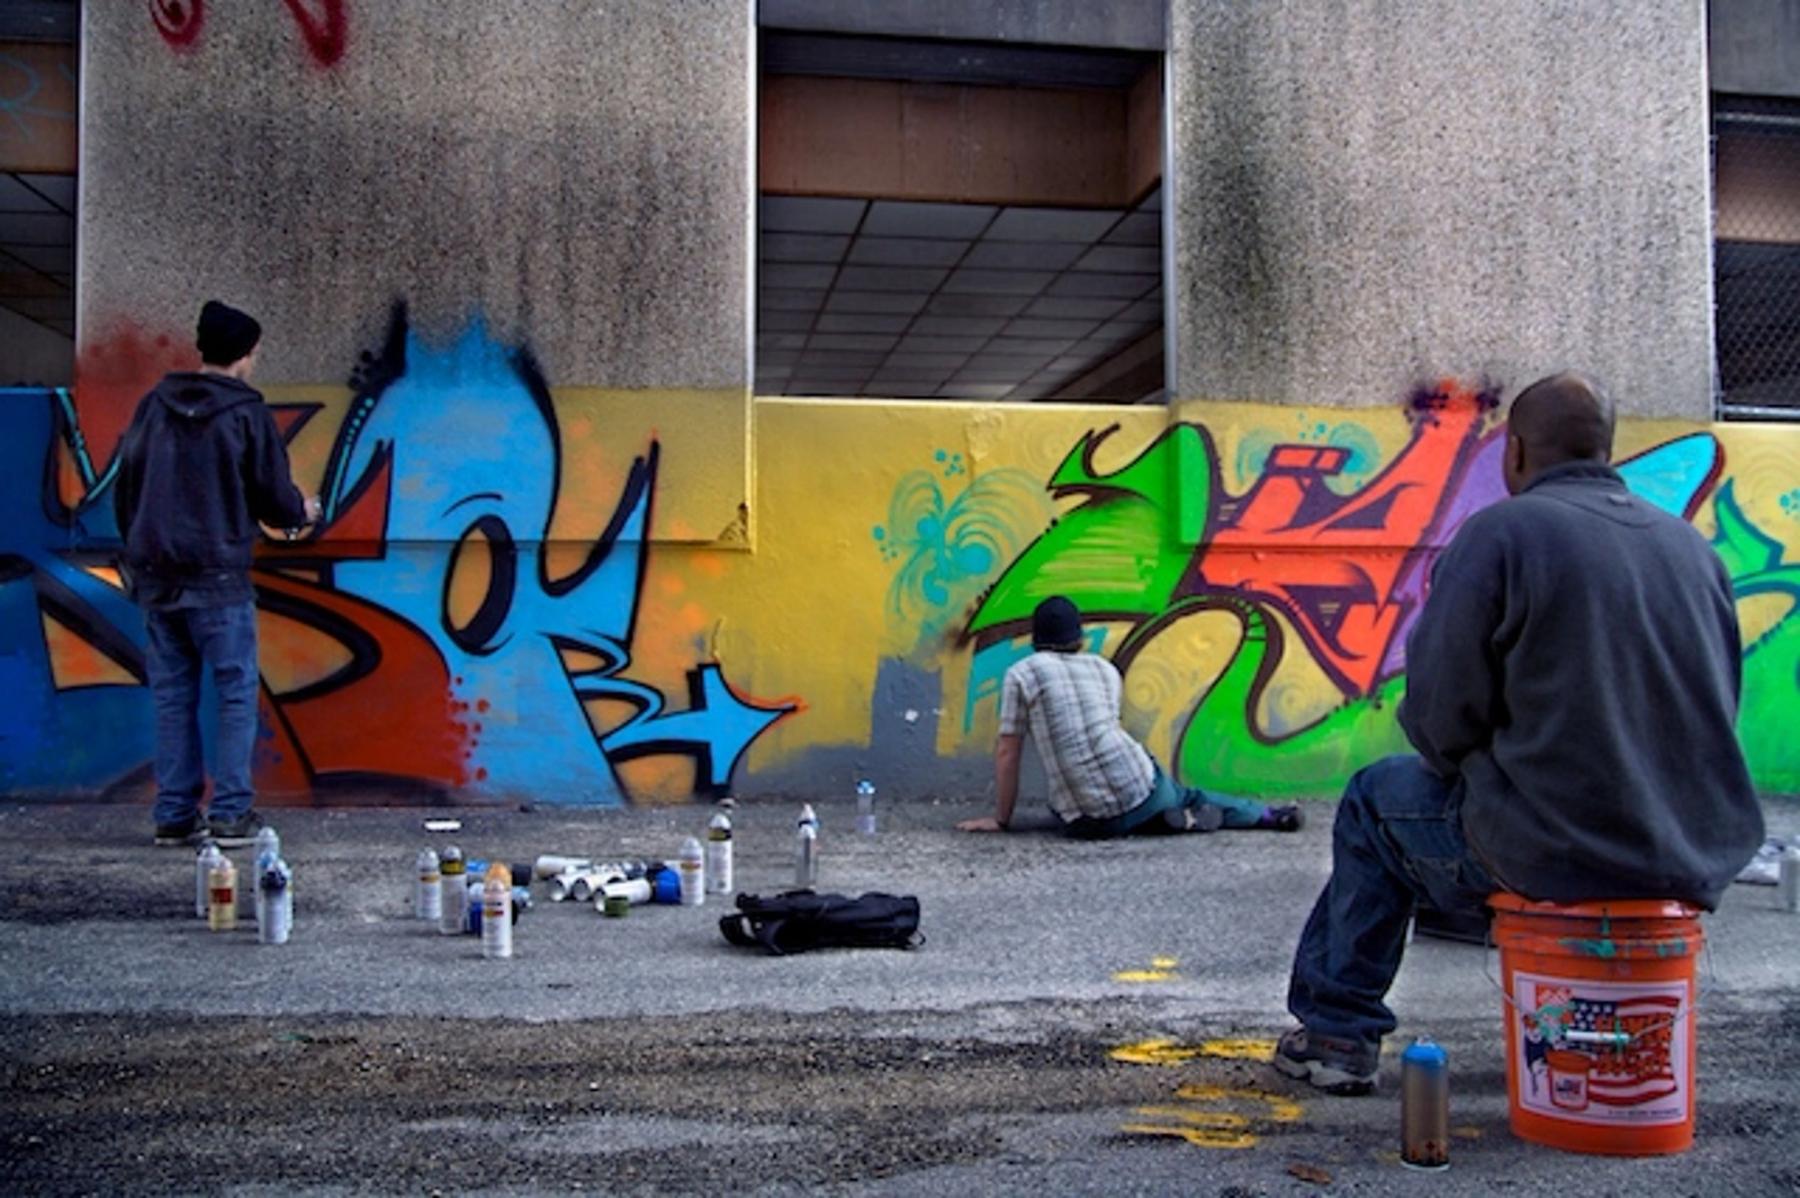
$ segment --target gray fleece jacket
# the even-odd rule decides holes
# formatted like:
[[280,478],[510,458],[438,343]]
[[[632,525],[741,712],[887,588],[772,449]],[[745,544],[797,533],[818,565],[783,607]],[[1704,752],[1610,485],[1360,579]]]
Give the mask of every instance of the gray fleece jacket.
[[1581,462],[1547,470],[1519,495],[1470,517],[1437,561],[1427,602],[1407,644],[1408,684],[1398,719],[1429,767],[1459,781],[1461,826],[1473,853],[1508,888],[1542,901],[1671,896],[1711,908],[1764,838],[1762,815],[1734,729],[1741,673],[1740,638],[1731,586],[1722,561],[1694,528],[1632,495],[1611,467]]

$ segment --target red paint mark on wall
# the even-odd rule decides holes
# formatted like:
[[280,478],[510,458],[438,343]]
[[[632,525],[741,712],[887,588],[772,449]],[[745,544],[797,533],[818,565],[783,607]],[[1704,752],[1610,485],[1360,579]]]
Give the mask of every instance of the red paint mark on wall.
[[152,21],[165,42],[175,49],[184,51],[194,49],[204,25],[205,16],[203,0],[148,0]]
[[84,341],[76,360],[74,397],[81,428],[94,464],[108,463],[141,398],[169,371],[198,369],[199,357],[188,337],[152,330],[130,322],[119,322],[97,339]]
[[[310,58],[320,68],[331,68],[342,58],[347,44],[348,21],[344,0],[283,0],[299,31]],[[196,48],[206,21],[205,0],[147,0],[153,24],[165,42],[177,51],[189,51]]]

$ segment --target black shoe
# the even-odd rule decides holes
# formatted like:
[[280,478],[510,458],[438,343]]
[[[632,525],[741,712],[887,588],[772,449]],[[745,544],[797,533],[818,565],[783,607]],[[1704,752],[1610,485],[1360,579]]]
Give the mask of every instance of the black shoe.
[[265,824],[259,812],[251,810],[232,820],[211,820],[210,825],[210,835],[222,849],[244,847],[253,844],[258,833]]
[[178,821],[171,824],[155,824],[153,843],[158,846],[188,846],[204,836],[207,832],[207,826],[203,818],[197,814],[183,821]]
[[1259,829],[1283,832],[1298,832],[1304,825],[1304,813],[1298,804],[1289,804],[1268,807],[1255,826]]
[[1287,1076],[1308,1081],[1314,1087],[1335,1095],[1350,1096],[1370,1094],[1375,1088],[1379,1064],[1378,1047],[1311,1033],[1304,1027],[1297,1027],[1284,1034],[1279,1040],[1273,1059],[1274,1067]]

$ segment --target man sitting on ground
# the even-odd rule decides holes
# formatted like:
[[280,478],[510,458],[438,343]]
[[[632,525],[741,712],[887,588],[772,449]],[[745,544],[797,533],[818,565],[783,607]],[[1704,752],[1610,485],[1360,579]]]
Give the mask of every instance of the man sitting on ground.
[[1399,968],[1408,919],[1419,902],[1450,914],[1479,914],[1488,895],[1501,889],[1550,903],[1639,898],[1675,899],[1710,909],[1763,839],[1763,818],[1734,729],[1741,670],[1740,639],[1731,584],[1721,560],[1696,529],[1631,494],[1610,465],[1614,408],[1590,380],[1567,373],[1535,382],[1514,400],[1507,426],[1502,473],[1511,498],[1477,513],[1457,533],[1433,571],[1431,591],[1407,645],[1408,690],[1397,717],[1419,757],[1391,757],[1361,770],[1349,781],[1333,826],[1333,871],[1302,932],[1293,965],[1287,1006],[1302,1025],[1281,1038],[1274,1062],[1282,1072],[1334,1093],[1368,1093],[1375,1085],[1380,1041],[1397,1023],[1383,1000]]
[[1297,806],[1268,807],[1263,803],[1176,785],[1120,723],[1122,683],[1118,669],[1104,657],[1084,651],[1079,611],[1067,597],[1054,596],[1037,605],[1032,618],[1033,655],[1013,665],[1004,677],[995,763],[997,814],[958,823],[963,832],[1007,831],[1016,805],[1024,736],[1029,728],[1048,777],[1049,802],[1070,836],[1093,838],[1172,832],[1207,832],[1220,828],[1296,831],[1303,823]]

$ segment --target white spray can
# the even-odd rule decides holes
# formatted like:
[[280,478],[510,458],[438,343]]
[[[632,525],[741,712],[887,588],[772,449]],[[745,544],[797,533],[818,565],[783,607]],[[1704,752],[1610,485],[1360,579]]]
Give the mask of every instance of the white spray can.
[[1781,853],[1778,864],[1778,894],[1780,908],[1788,912],[1800,912],[1800,844],[1790,844]]
[[208,875],[209,900],[208,911],[209,928],[214,931],[232,931],[237,927],[238,879],[237,871],[230,859],[221,853]]
[[271,860],[260,870],[256,881],[258,897],[258,939],[261,944],[280,945],[288,942],[292,927],[293,901],[290,869],[286,862],[277,856]]
[[427,848],[420,851],[416,859],[415,919],[436,923],[442,920],[442,880],[438,856],[434,850]]
[[707,893],[729,897],[733,891],[733,832],[730,817],[725,811],[718,811],[710,818],[705,849],[705,880]]
[[811,804],[804,804],[797,825],[795,886],[800,889],[810,889],[816,887],[818,874],[818,841],[819,823]]
[[679,882],[680,905],[700,905],[704,903],[706,885],[705,872],[705,859],[699,840],[689,836],[682,844],[677,862]]
[[441,903],[439,933],[445,935],[461,935],[467,916],[467,891],[465,865],[461,850],[452,844],[444,850],[441,861]]
[[222,852],[217,843],[210,839],[203,841],[197,853],[195,875],[196,897],[196,918],[208,919],[210,899],[209,890],[211,872],[222,858]]
[[486,873],[481,892],[481,936],[483,957],[490,959],[512,958],[512,890],[510,869],[503,863],[494,863]]
[[865,778],[858,781],[856,785],[857,809],[857,832],[864,836],[874,836],[877,832],[877,819],[875,807],[876,788],[870,779]]
[[260,934],[263,923],[261,877],[267,866],[280,858],[280,840],[275,829],[266,825],[259,830],[255,839],[249,886],[256,925]]

